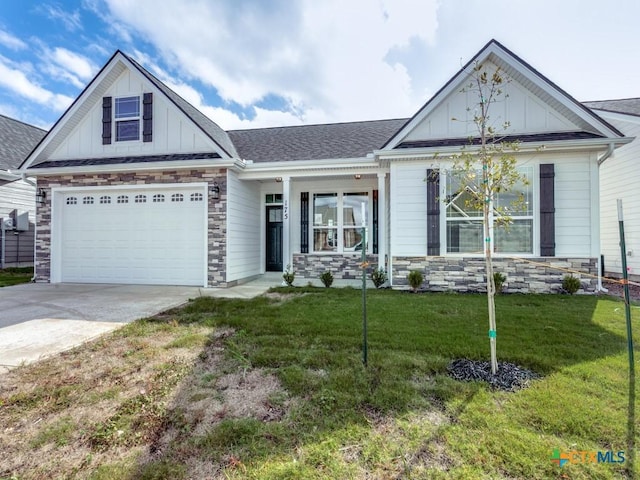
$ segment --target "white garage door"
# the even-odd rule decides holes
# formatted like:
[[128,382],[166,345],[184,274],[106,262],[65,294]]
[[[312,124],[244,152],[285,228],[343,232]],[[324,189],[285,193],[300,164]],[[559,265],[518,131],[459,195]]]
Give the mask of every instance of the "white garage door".
[[[56,205],[61,211],[53,216],[58,222],[52,254],[52,260],[59,270],[57,274],[52,273],[52,277],[64,282],[134,284],[189,285],[202,286],[206,283],[206,189],[201,186],[184,187],[180,186],[168,187],[160,186],[152,188],[127,189],[115,188],[58,192]],[[55,259],[56,253],[61,258]]]

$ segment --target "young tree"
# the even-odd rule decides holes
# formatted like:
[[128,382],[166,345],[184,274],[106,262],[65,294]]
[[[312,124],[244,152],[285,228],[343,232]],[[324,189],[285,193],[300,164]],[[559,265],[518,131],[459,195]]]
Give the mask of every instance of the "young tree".
[[472,135],[469,145],[463,147],[461,153],[453,155],[454,163],[450,175],[456,180],[459,189],[455,195],[462,198],[467,209],[472,209],[482,213],[486,282],[489,322],[489,332],[492,374],[497,374],[495,295],[496,291],[492,257],[494,246],[494,223],[507,228],[511,220],[509,214],[520,203],[525,203],[521,195],[508,206],[498,205],[496,199],[499,194],[511,191],[516,184],[528,185],[528,179],[517,170],[515,154],[518,149],[518,142],[497,134],[500,129],[504,133],[509,127],[509,122],[503,120],[500,127],[495,126],[490,114],[492,105],[507,98],[503,91],[503,87],[508,81],[499,68],[489,67],[477,62],[471,68],[470,80],[460,92],[478,100],[475,105],[466,107],[471,115],[477,136]]

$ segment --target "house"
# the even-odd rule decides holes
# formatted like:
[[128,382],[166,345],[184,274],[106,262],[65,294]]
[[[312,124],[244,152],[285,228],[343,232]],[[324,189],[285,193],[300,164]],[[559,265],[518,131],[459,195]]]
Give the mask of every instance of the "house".
[[117,51],[23,163],[22,172],[35,177],[43,199],[37,211],[36,281],[199,285],[222,288],[252,279],[268,271],[283,271],[290,264],[298,279],[312,279],[329,269],[337,279],[357,278],[361,273],[361,223],[366,222],[368,240],[365,245],[368,264],[388,270],[391,286],[405,286],[408,272],[416,268],[426,273],[426,289],[469,291],[484,288],[481,223],[466,210],[458,193],[464,189],[449,177],[450,155],[469,145],[469,137],[475,135],[467,120],[473,98],[460,92],[475,62],[499,69],[509,78],[504,99],[496,104],[495,119],[510,120],[509,138],[519,138],[518,166],[529,182],[518,187],[528,206],[517,211],[509,231],[496,232],[496,269],[506,274],[508,291],[548,292],[558,288],[567,270],[578,272],[586,292],[597,289],[600,251],[598,163],[618,147],[630,142],[619,130],[573,98],[497,41],[492,40],[411,118],[318,125],[224,131],[126,54]]
[[639,192],[640,178],[640,140],[636,140],[640,134],[640,98],[587,102],[583,103],[594,111],[600,116],[629,137],[637,137],[633,142],[616,150],[614,158],[603,163],[600,168],[600,199],[601,237],[604,268],[607,275],[620,277],[622,273],[622,265],[620,248],[619,225],[617,210],[617,199],[622,199],[625,231],[626,255],[629,278],[640,282],[640,196]]
[[35,182],[25,178],[15,172],[31,151],[42,139],[46,131],[0,114],[0,267],[32,265],[34,260],[35,204]]

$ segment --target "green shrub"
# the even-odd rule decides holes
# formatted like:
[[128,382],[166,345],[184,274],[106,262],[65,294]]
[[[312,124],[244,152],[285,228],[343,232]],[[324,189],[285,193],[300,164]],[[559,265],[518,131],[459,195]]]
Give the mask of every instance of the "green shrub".
[[378,269],[374,269],[371,273],[371,279],[374,284],[375,288],[380,288],[387,280],[387,274],[385,269],[381,268],[376,268]]
[[334,278],[331,272],[329,271],[325,271],[320,275],[320,279],[325,287],[329,288],[332,285]]
[[291,265],[287,265],[287,267],[284,273],[283,274],[283,278],[286,283],[289,287],[293,286],[293,283],[295,278],[295,274],[291,268]]
[[494,272],[493,274],[495,289],[496,293],[502,293],[504,283],[506,280],[506,276],[500,272]]
[[572,275],[565,275],[562,282],[562,287],[567,293],[572,294],[576,293],[581,287],[581,283],[580,280]]
[[424,276],[421,271],[416,270],[412,270],[408,275],[407,279],[410,286],[414,292],[418,290],[422,284],[424,280]]

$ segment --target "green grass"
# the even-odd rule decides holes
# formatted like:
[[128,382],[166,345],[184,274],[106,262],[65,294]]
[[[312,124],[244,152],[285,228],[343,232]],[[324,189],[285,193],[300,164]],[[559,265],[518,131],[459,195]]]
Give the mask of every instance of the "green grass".
[[[180,467],[189,458],[220,464],[228,478],[505,478],[625,478],[624,465],[576,464],[560,468],[549,460],[553,450],[626,450],[628,386],[624,311],[619,301],[588,296],[506,295],[497,297],[498,360],[514,362],[544,375],[528,388],[514,393],[491,391],[485,384],[456,382],[446,375],[447,363],[456,358],[488,359],[489,351],[486,297],[479,295],[431,294],[413,295],[395,291],[372,291],[368,294],[369,366],[365,369],[361,361],[362,328],[361,291],[349,289],[320,289],[308,288],[278,289],[281,293],[306,292],[287,301],[276,302],[263,297],[248,301],[200,298],[173,314],[174,322],[233,327],[237,333],[226,341],[228,355],[241,369],[264,368],[278,376],[289,398],[287,414],[279,421],[266,422],[250,419],[225,419],[204,434],[180,436],[156,461],[137,474],[153,479],[166,470],[176,479],[187,475]],[[634,324],[636,334],[640,329],[637,319]]]
[[11,268],[0,269],[0,287],[10,286],[13,285],[30,282],[30,281],[33,276],[33,267],[11,267]]

